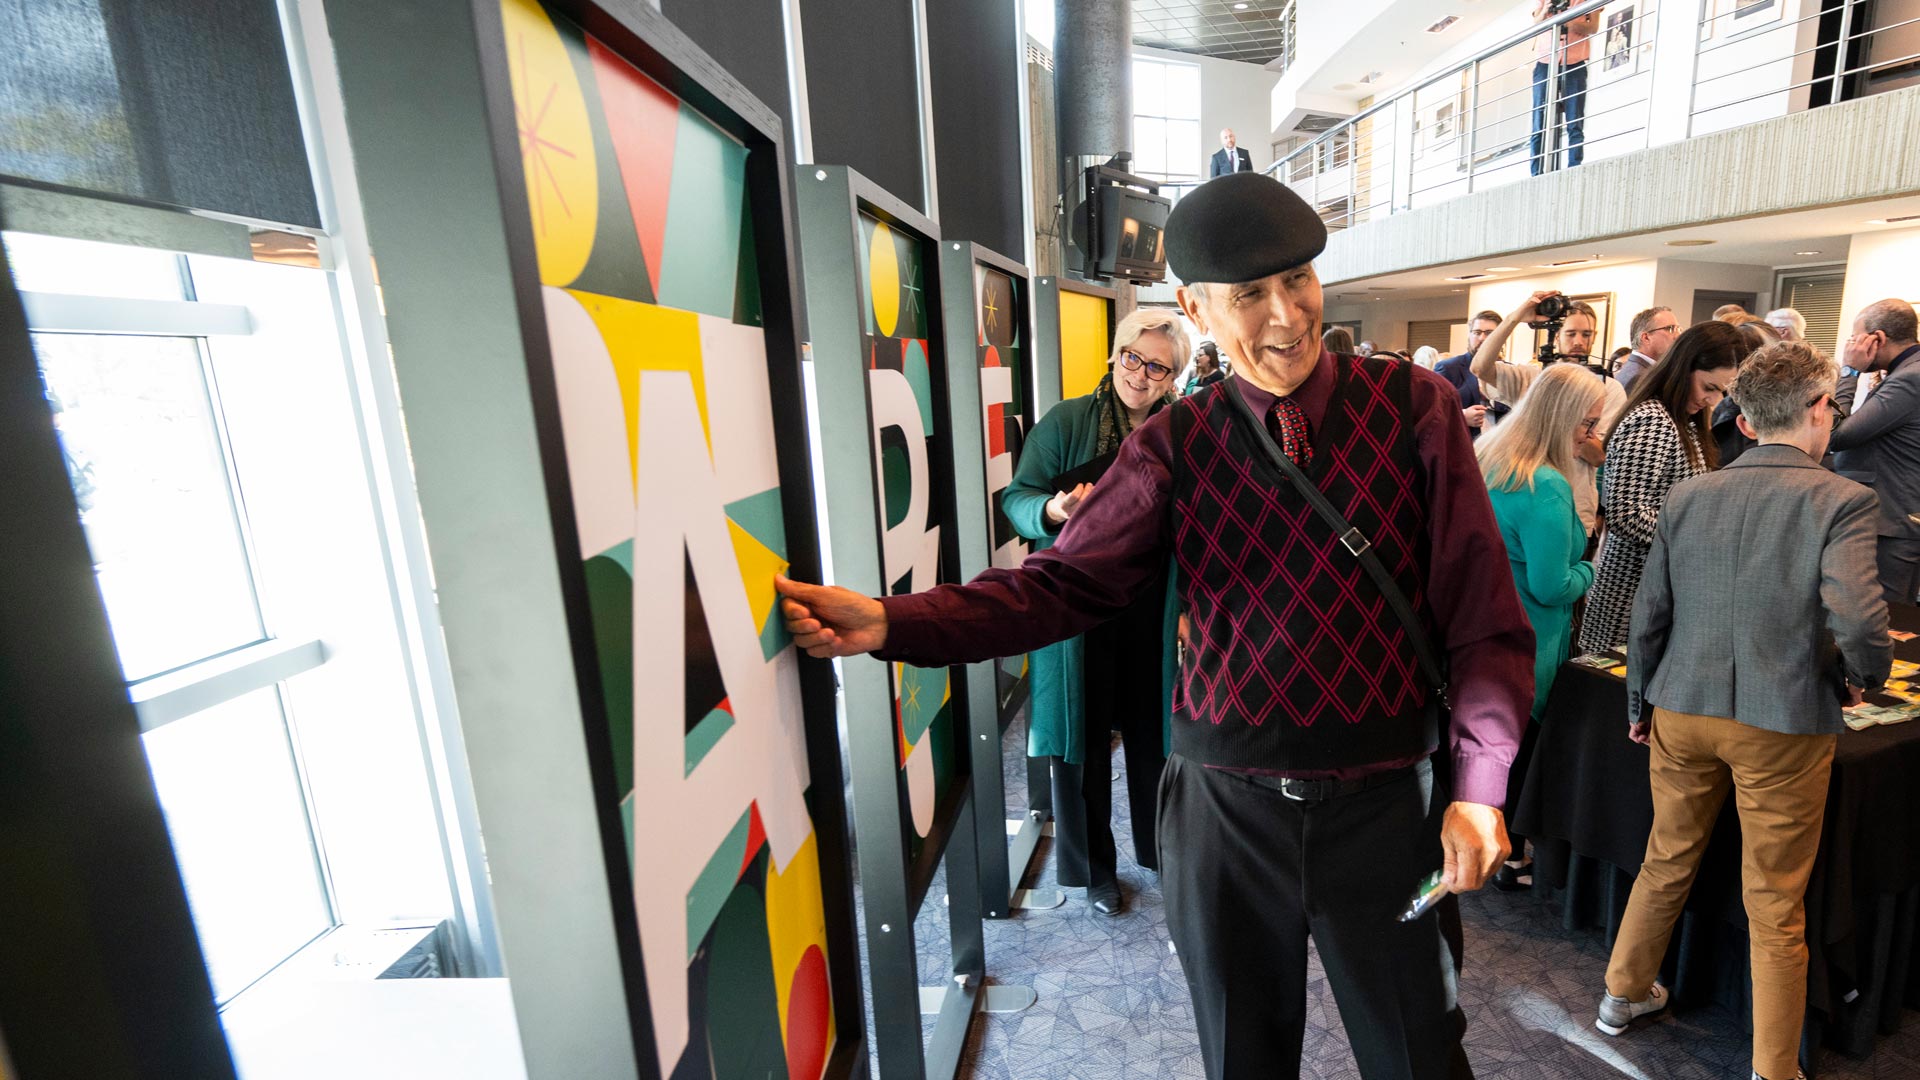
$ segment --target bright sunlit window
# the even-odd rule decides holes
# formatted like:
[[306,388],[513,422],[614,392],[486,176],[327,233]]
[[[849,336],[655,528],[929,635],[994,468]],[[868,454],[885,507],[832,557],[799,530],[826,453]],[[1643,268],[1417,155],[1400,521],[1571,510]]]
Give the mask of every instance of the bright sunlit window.
[[[206,337],[185,333],[93,332],[40,328],[31,336],[124,675],[136,703],[152,687],[165,683],[175,699],[194,698],[195,707],[142,714],[142,738],[217,999],[225,1002],[335,924],[282,685],[236,686],[231,676],[236,655],[273,642],[249,537],[247,508]],[[131,298],[191,307],[192,283],[184,258],[166,253],[7,234],[8,259],[28,303],[80,299],[82,309]]]
[[1134,172],[1144,177],[1172,182],[1197,181],[1202,177],[1202,164],[1211,150],[1200,127],[1200,68],[1195,64],[1136,57],[1133,61],[1133,128]]

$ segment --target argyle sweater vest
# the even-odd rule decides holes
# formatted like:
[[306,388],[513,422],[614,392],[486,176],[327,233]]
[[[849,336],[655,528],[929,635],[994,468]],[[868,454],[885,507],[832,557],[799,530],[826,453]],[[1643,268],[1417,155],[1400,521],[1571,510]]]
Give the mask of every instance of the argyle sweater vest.
[[[1172,409],[1174,540],[1183,610],[1190,621],[1190,642],[1177,695],[1172,749],[1197,763],[1227,767],[1297,771],[1345,768],[1414,757],[1437,745],[1438,713],[1404,628],[1360,563],[1287,478],[1272,465],[1219,384]],[[1326,415],[1313,433],[1313,456],[1305,474],[1373,547],[1434,638],[1426,597],[1429,551],[1425,474],[1417,456],[1412,426],[1410,368],[1402,363],[1336,356],[1337,381]]]

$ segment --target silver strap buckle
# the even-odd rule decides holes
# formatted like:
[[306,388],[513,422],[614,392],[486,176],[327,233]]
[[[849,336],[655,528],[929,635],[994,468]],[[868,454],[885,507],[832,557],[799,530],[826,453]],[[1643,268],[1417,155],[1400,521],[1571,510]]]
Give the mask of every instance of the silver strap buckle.
[[1352,527],[1340,537],[1340,542],[1356,557],[1360,556],[1370,549],[1371,543],[1356,527]]

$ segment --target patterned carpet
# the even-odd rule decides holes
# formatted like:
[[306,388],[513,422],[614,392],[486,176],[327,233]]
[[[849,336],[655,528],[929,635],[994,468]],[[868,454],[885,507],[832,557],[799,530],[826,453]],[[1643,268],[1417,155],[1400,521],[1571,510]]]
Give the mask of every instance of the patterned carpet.
[[[986,1080],[1123,1080],[1203,1077],[1184,978],[1170,947],[1157,882],[1133,862],[1124,783],[1115,783],[1114,819],[1129,910],[1115,919],[1090,915],[1083,890],[1070,890],[1064,907],[986,923],[989,980],[1035,988],[1039,1001],[1021,1013],[978,1017],[970,1032],[960,1076]],[[1749,1047],[1743,1019],[1720,1009],[1693,1009],[1610,1040],[1591,1026],[1608,954],[1600,933],[1568,933],[1532,895],[1487,891],[1463,899],[1468,955],[1461,991],[1469,1022],[1466,1047],[1479,1080],[1546,1080],[1627,1077],[1649,1080],[1744,1080],[1749,1074]],[[1322,1080],[1356,1080],[1359,1076],[1331,992],[1316,960],[1310,968],[1308,1026],[1302,1076]],[[1920,1019],[1910,1016],[1898,1034],[1881,1038],[1870,1060],[1855,1061],[1828,1050],[1819,1061],[1820,1080],[1908,1080],[1920,1076]],[[942,982],[949,968],[944,890],[937,882],[915,926],[923,984]],[[1007,774],[1024,778],[1017,724],[1008,743]],[[1053,884],[1050,861],[1034,880]]]

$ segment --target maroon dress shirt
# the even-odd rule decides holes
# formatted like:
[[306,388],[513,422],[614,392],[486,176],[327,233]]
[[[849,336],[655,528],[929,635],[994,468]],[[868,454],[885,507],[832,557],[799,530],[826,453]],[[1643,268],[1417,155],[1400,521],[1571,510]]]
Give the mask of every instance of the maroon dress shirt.
[[[889,634],[880,659],[918,664],[969,663],[1018,654],[1079,633],[1124,610],[1135,588],[1148,584],[1170,563],[1173,537],[1169,421],[1163,409],[1125,439],[1115,462],[1069,519],[1053,548],[1031,554],[1016,570],[988,569],[968,584],[882,599]],[[1448,655],[1452,719],[1448,736],[1454,769],[1453,798],[1500,807],[1533,697],[1534,638],[1508,569],[1508,559],[1453,387],[1437,374],[1415,368],[1411,396],[1418,459],[1425,474],[1431,541],[1428,599],[1439,634],[1434,646]],[[1316,431],[1326,415],[1335,382],[1335,361],[1324,350],[1312,374],[1292,395]],[[1353,769],[1283,773],[1301,779],[1349,778],[1413,763],[1389,760]],[[1241,378],[1233,380],[1257,415],[1272,416],[1275,396]]]

